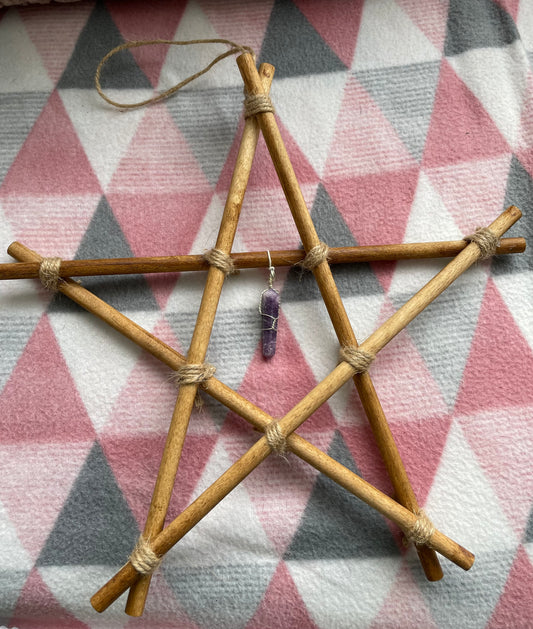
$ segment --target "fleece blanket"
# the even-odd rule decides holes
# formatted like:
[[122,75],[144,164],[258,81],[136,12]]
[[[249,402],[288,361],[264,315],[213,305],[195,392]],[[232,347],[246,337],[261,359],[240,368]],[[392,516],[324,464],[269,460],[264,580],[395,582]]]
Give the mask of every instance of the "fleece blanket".
[[[530,238],[530,250],[477,263],[382,351],[370,371],[419,503],[439,529],[477,555],[468,573],[442,558],[443,580],[427,582],[413,548],[405,548],[398,528],[294,455],[271,456],[170,551],[154,576],[143,619],[124,615],[124,597],[100,616],[89,605],[90,596],[123,565],[143,528],[176,395],[169,369],[63,296],[45,291],[35,279],[0,282],[0,625],[11,628],[364,628],[533,627],[533,386],[532,264],[533,202],[533,5],[526,0],[378,0],[363,2],[288,0],[242,1],[110,1],[2,9],[0,13],[0,262],[10,262],[6,247],[16,239],[43,255],[72,259],[201,253],[214,246],[242,128],[242,81],[232,56],[164,103],[121,112],[102,101],[94,89],[95,67],[108,50],[127,40],[225,38],[250,46],[277,69],[271,92],[278,122],[319,237],[331,247],[458,239],[493,220],[510,203],[525,214],[507,235]],[[338,364],[338,343],[312,274],[279,267],[273,285],[282,293],[277,354],[268,362],[261,357],[259,299],[268,282],[267,269],[248,269],[226,279],[207,354],[217,378],[275,417],[282,417]],[[183,354],[187,352],[203,289],[205,272],[83,279],[84,286]],[[192,415],[168,519],[175,517],[260,437],[256,430],[205,394],[203,406]],[[446,264],[445,259],[332,266],[344,304],[359,340],[368,335]],[[303,424],[299,434],[386,493],[394,494],[351,380]],[[106,67],[101,80],[108,95],[122,102],[137,102],[199,70],[225,47],[212,45],[186,49],[157,46],[124,52]],[[233,251],[276,250],[302,246],[264,142],[260,139]]]

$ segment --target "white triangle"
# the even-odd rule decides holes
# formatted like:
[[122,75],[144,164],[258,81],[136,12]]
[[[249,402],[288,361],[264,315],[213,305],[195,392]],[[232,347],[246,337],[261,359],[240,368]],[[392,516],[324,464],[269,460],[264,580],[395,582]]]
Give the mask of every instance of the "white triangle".
[[473,49],[447,59],[457,74],[480,101],[500,131],[512,147],[516,146],[520,127],[522,107],[527,87],[527,78],[530,71],[528,60],[521,41],[517,40],[513,44],[498,48],[494,47]]
[[[147,107],[123,111],[111,106],[103,101],[94,90],[74,89],[65,89],[59,91],[61,98],[89,160],[103,188],[106,189],[121,159],[125,154],[141,120],[147,111]],[[152,90],[107,90],[107,95],[119,102],[138,102],[152,96]]]
[[[336,627],[364,629],[372,624],[395,580],[401,561],[401,557],[380,557],[375,559],[352,559],[329,561],[286,561],[287,567],[312,618],[318,627]],[[356,596],[354,594],[354,584],[358,584]]]
[[91,314],[87,313],[75,313],[49,312],[49,319],[68,367],[97,433],[101,430],[112,412],[114,403],[126,383],[130,373],[139,357],[141,350],[130,341]]
[[105,611],[105,621],[102,622],[103,617],[98,615],[91,607],[88,601],[89,597],[111,578],[121,566],[97,566],[74,565],[70,566],[60,566],[40,567],[38,570],[41,577],[61,606],[82,622],[89,623],[93,627],[111,627],[120,629],[124,627],[129,623],[124,613],[124,607],[128,593],[126,592]]
[[384,0],[377,2],[365,2],[352,66],[352,70],[362,70],[441,60],[441,53],[426,37],[401,8],[392,0]]
[[[242,482],[225,498],[197,525],[179,542],[174,551],[168,554],[167,566],[185,567],[227,565],[244,565],[271,560],[274,555],[274,550],[258,519],[252,502]],[[233,463],[219,440],[214,449],[191,499],[195,499]]]
[[533,52],[533,3],[529,2],[520,2],[516,23],[517,28],[520,35],[520,41],[524,47],[529,52]]
[[[190,250],[190,254],[203,254],[208,250],[215,246],[217,237],[220,227],[225,203],[225,199],[216,193],[213,195],[208,208],[203,218],[202,223],[197,233]],[[188,252],[179,252],[184,254]]]
[[[159,91],[164,91],[179,83],[188,77],[195,74],[210,63],[219,55],[227,51],[229,46],[222,44],[201,44],[196,45],[180,46],[171,46],[168,53],[161,71],[158,87]],[[194,39],[215,39],[221,37],[213,28],[207,17],[198,4],[194,0],[188,3],[173,39],[180,41]],[[233,55],[216,65],[206,74],[188,84],[184,89],[189,90],[203,90],[217,87],[226,88],[230,86],[242,86],[242,80]]]
[[20,542],[15,529],[2,502],[0,500],[0,555],[2,558],[2,569],[10,568],[13,572],[18,571],[26,571],[31,569],[33,563],[28,553]]
[[43,65],[37,50],[28,35],[17,11],[8,11],[0,22],[0,74],[2,78],[0,82],[0,93],[17,92],[33,92],[37,91],[46,92],[51,91],[54,87]]
[[533,303],[533,273],[511,273],[501,275],[493,274],[492,278],[518,326],[531,348],[533,348],[533,318],[531,315],[531,306]]
[[[453,218],[446,208],[440,196],[431,183],[427,175],[421,170],[403,242],[427,242],[443,240],[460,240],[462,236]],[[390,296],[411,296],[437,274],[450,259],[441,259],[413,260],[398,261],[389,290]]]
[[278,114],[283,123],[288,129],[319,176],[322,176],[329,151],[329,147],[334,135],[339,110],[342,102],[347,73],[341,72],[315,74],[294,78],[285,78],[278,81],[274,81],[271,93]]
[[466,439],[458,423],[454,422],[451,427],[436,475],[428,497],[426,508],[437,529],[444,533],[475,554],[480,553],[494,553],[502,550],[515,548],[518,542],[515,534],[500,506],[499,502]]

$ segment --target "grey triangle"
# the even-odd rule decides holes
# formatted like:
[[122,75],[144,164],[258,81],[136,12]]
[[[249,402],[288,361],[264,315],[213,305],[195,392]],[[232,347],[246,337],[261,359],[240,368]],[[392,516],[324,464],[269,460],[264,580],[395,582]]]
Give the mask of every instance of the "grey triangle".
[[[447,404],[450,408],[454,406],[476,327],[486,285],[484,274],[476,280],[471,273],[458,280],[433,302],[413,321],[409,325],[409,334],[438,385]],[[412,295],[395,294],[389,296],[395,308],[400,308]]]
[[[395,555],[399,552],[391,533],[382,517],[373,509],[347,492],[326,476],[319,475],[311,494],[298,529],[284,557],[285,560],[302,560],[364,558]],[[328,454],[355,473],[359,473],[341,435],[338,431],[334,437]]]
[[[101,59],[111,50],[125,41],[105,6],[100,0],[95,6],[85,26],[79,36],[73,53],[64,72],[57,85],[59,89],[69,88],[88,89],[93,89],[95,73]],[[133,56],[129,50],[124,50],[111,58],[102,71],[101,82],[103,89],[122,88],[152,88],[149,80],[139,67]]]
[[[106,198],[102,197],[89,225],[76,254],[77,259],[131,257],[133,254],[118,223],[115,218]],[[83,278],[82,285],[102,299],[120,311],[145,310],[159,310],[158,305],[148,284],[142,275],[127,275],[125,276],[99,276]],[[54,296],[49,307],[51,312],[63,311],[78,312],[80,307],[59,293]]]
[[0,310],[0,344],[2,355],[2,359],[0,362],[0,392],[2,391],[27,343],[33,333],[41,315],[37,315],[33,316],[21,314],[7,314]]
[[29,575],[29,570],[18,570],[9,565],[3,565],[0,569],[0,629],[4,629],[11,628],[10,620],[15,611],[20,594]]
[[509,14],[498,4],[492,0],[476,0],[472,1],[458,0],[450,0],[448,12],[447,31],[444,52],[445,56],[458,55],[469,50],[477,48],[500,47],[513,43],[519,37],[515,23]]
[[498,275],[521,272],[526,272],[533,269],[533,179],[520,162],[517,157],[513,156],[508,177],[504,206],[515,205],[522,211],[523,216],[505,235],[505,237],[523,236],[527,242],[526,250],[522,253],[514,255],[495,256],[492,260],[492,272]]
[[96,441],[78,476],[52,531],[49,536],[37,561],[37,566],[94,565],[118,565],[124,562],[134,546],[139,533],[135,520],[114,477],[113,473],[99,444]]
[[189,617],[201,627],[216,627],[220,629],[239,629],[245,627],[255,612],[273,575],[277,562],[272,561],[247,565],[227,565],[205,566],[198,568],[189,568],[163,567],[165,577],[178,601]]
[[34,124],[49,98],[49,93],[37,92],[26,92],[22,93],[0,93],[0,184],[1,184]]
[[[319,184],[311,213],[319,239],[332,247],[353,246],[357,244],[355,239],[343,219],[324,186]],[[332,265],[332,272],[340,294],[342,298],[346,298],[359,295],[368,295],[381,294],[383,290],[369,263],[358,263],[356,264],[340,264]],[[303,272],[300,266],[291,267],[283,288],[282,301],[288,302],[321,299],[321,295],[315,279],[312,273],[308,271]]]
[[415,64],[356,72],[355,76],[378,104],[381,109],[413,156],[419,161],[422,157],[428,128],[431,117],[440,69],[440,61]]
[[271,15],[263,43],[260,57],[261,61],[272,63],[276,68],[276,76],[280,78],[291,77],[300,75],[344,71],[346,67],[291,0],[276,0]]
[[532,543],[533,541],[533,508],[530,514],[524,538],[524,543]]
[[193,152],[211,185],[215,185],[219,177],[234,139],[239,121],[243,98],[242,89],[235,87],[229,87],[223,90],[219,89],[201,90],[184,90],[179,93],[178,97],[167,102],[167,107],[180,131],[186,137]]

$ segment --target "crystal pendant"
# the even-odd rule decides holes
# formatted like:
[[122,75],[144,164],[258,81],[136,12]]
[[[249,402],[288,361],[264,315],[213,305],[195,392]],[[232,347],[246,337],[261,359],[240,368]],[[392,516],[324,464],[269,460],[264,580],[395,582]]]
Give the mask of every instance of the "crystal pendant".
[[260,310],[262,321],[262,352],[264,358],[270,358],[275,355],[280,303],[280,299],[279,292],[272,288],[265,289],[261,296],[261,301]]

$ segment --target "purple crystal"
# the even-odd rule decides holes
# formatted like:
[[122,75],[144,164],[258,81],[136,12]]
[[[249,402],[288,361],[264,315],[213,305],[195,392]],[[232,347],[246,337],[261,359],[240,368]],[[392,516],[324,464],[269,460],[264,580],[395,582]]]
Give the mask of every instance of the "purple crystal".
[[262,321],[262,351],[264,358],[270,358],[275,354],[280,302],[279,292],[272,288],[269,288],[262,293],[260,310]]

